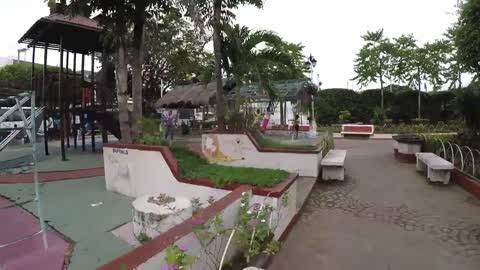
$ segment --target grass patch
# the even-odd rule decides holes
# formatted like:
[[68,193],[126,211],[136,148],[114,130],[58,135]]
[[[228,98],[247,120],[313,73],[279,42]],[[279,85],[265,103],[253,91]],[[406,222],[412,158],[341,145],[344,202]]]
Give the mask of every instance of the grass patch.
[[246,184],[261,187],[272,187],[284,181],[288,177],[289,173],[285,171],[281,170],[250,168],[232,167],[207,163],[209,162],[189,150],[181,147],[171,147],[171,150],[177,160],[180,172],[180,174],[184,177],[195,179],[207,178],[213,181],[215,186],[219,187],[228,184]]
[[264,148],[268,148],[282,150],[316,150],[320,147],[318,145],[306,144],[291,144],[268,138],[266,138],[257,132],[253,132],[253,134],[258,143]]

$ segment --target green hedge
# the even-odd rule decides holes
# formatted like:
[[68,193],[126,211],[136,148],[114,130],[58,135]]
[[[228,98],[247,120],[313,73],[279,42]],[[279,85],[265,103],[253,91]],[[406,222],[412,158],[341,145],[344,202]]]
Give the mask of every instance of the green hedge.
[[[338,117],[341,111],[349,111],[351,114],[351,122],[355,122],[372,123],[379,116],[378,112],[381,102],[381,90],[367,90],[359,92],[346,89],[327,89],[319,92],[316,98],[316,117],[317,123],[324,125],[334,124],[339,122]],[[393,123],[411,123],[413,119],[417,119],[418,92],[410,90],[395,92],[384,90],[385,114],[386,118],[391,119]],[[457,118],[456,103],[457,91],[441,91],[433,93],[422,93],[422,118],[428,119],[433,122],[443,121],[443,122]]]

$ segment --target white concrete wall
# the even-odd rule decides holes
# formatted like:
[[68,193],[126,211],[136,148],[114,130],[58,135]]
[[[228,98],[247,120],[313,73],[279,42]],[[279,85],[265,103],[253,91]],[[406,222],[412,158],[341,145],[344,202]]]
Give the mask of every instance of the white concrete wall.
[[293,173],[297,173],[301,176],[316,177],[319,175],[319,170],[321,161],[322,153],[303,154],[297,153],[269,152],[259,152],[247,135],[239,134],[202,134],[202,149],[203,153],[207,158],[211,162],[232,166],[241,167],[248,167],[274,169],[282,169]]
[[[211,262],[209,265],[207,256],[198,239],[193,232],[177,240],[174,244],[180,246],[186,247],[188,249],[187,253],[198,258],[196,264],[190,269],[199,270],[211,269]],[[237,221],[240,201],[240,198],[224,210],[221,214],[223,216],[225,228],[233,228]],[[139,270],[157,270],[162,269],[166,264],[164,259],[165,257],[165,250],[164,250],[148,260],[137,268]],[[211,251],[216,254],[220,249],[222,253],[227,243],[228,236],[227,239],[218,239],[218,243],[210,245]],[[235,252],[235,245],[231,245],[228,250],[227,262],[232,257]],[[218,255],[218,261],[220,260],[221,254]]]
[[156,151],[148,151],[129,149],[120,149],[104,147],[104,162],[106,186],[107,190],[112,191],[136,198],[150,194],[164,193],[172,197],[184,197],[191,198],[198,197],[202,202],[206,202],[209,196],[214,196],[216,200],[226,195],[230,191],[202,186],[192,185],[177,181],[161,153]]
[[404,154],[415,154],[421,152],[421,145],[419,144],[413,144],[403,143],[399,142],[397,146],[398,152]]
[[[266,202],[274,207],[277,211],[273,213],[272,217],[269,221],[272,226],[276,226],[275,234],[275,238],[278,239],[284,231],[294,216],[297,212],[296,205],[296,182],[288,189],[289,198],[287,207],[281,207],[281,199],[273,198],[266,198],[262,196],[252,196],[250,200],[250,204]],[[177,240],[174,244],[179,246],[188,247],[188,252],[187,253],[198,258],[198,260],[196,264],[192,266],[192,270],[199,270],[210,269],[211,264],[207,263],[207,256],[198,239],[193,232]],[[238,215],[240,200],[237,200],[223,211],[221,214],[225,223],[225,228],[233,228],[238,220]],[[162,251],[138,267],[137,270],[155,270],[162,269],[166,264],[164,260],[165,256],[165,251]],[[224,251],[228,237],[228,236],[223,239],[218,239],[218,244],[212,244],[210,253],[219,254],[217,259],[221,259],[221,253]],[[228,250],[226,260],[231,259],[237,250],[233,241]]]

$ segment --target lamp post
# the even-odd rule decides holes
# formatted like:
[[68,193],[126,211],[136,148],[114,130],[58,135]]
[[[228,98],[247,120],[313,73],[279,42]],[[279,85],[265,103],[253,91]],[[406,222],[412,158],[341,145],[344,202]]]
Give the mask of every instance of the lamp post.
[[[312,93],[311,98],[311,112],[310,119],[311,117],[310,126],[310,136],[312,137],[316,137],[317,135],[317,128],[314,111],[314,93]],[[317,64],[317,60],[310,54],[310,56],[306,59],[305,64],[304,62],[306,68],[310,73],[310,79],[312,84],[313,84],[313,80],[314,70]]]

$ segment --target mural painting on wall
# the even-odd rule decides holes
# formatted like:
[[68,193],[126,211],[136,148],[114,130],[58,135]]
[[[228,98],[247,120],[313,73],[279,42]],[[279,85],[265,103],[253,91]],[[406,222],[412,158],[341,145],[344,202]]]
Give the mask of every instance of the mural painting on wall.
[[203,151],[208,160],[214,162],[231,162],[245,160],[245,156],[250,152],[255,151],[249,144],[244,141],[247,138],[244,136],[237,136],[239,137],[231,136],[224,136],[213,134],[204,137],[203,147],[204,147]]
[[205,137],[204,138],[205,142],[203,144],[204,149],[203,150],[204,154],[207,158],[210,161],[223,162],[227,162],[231,161],[231,158],[225,155],[222,150],[220,145],[218,136],[216,135],[209,135]]

